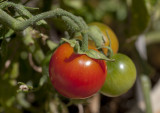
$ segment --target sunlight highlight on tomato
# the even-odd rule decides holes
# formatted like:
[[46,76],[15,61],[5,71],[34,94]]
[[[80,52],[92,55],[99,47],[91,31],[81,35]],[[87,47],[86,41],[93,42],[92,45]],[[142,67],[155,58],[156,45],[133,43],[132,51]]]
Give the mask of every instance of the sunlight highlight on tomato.
[[136,68],[134,64],[130,58],[128,56],[118,53],[119,54],[115,54],[112,58],[116,60],[113,62],[107,62],[107,70],[108,68],[106,80],[101,90],[101,93],[107,96],[109,96],[114,97],[119,96],[125,93],[132,87],[135,82],[136,78]]
[[51,81],[56,90],[61,94],[66,97],[71,98],[86,98],[91,96],[100,90],[105,81],[107,73],[106,66],[106,64],[104,60],[101,60],[93,59],[85,55],[82,55],[74,53],[73,48],[67,43],[65,43],[60,46],[57,49],[53,54],[49,65],[49,73]]

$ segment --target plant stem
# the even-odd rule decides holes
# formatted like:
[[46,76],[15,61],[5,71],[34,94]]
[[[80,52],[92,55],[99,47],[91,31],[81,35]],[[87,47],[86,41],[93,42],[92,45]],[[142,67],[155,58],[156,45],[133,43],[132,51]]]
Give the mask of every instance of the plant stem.
[[2,24],[12,27],[10,28],[14,28],[14,23],[18,22],[17,21],[17,20],[13,18],[2,10],[0,8],[0,23],[4,23]]
[[154,43],[159,43],[160,41],[160,32],[158,31],[152,31],[154,32],[150,32],[146,34],[146,41],[147,45],[156,44]]
[[[30,7],[24,7],[24,6],[20,4],[16,4],[11,2],[4,2],[0,5],[0,9],[3,9],[7,7],[13,7],[17,12],[17,13],[23,17],[23,16],[28,19],[29,17],[30,19],[33,15],[26,9],[30,8],[31,9]],[[38,25],[42,23],[45,23],[44,20],[40,20],[42,21],[37,22]],[[33,7],[32,9],[34,9]]]
[[109,58],[113,56],[113,51],[111,47],[111,40],[107,30],[106,29],[106,34],[109,41],[109,43],[108,54],[106,54],[110,57]]
[[145,108],[146,112],[147,113],[152,113],[152,109],[150,97],[150,91],[151,87],[150,78],[149,80],[148,76],[144,75],[141,75],[140,78],[143,92],[145,102],[146,108],[145,106],[146,110]]
[[[58,18],[65,16],[70,18],[70,19],[69,23],[68,20],[63,20],[67,22],[68,22],[70,30],[71,28],[73,32],[74,31],[82,31],[83,27],[83,23],[82,25],[80,20],[79,19],[79,18],[64,10],[58,8],[55,10],[46,12],[39,14],[35,16],[33,16],[25,21],[19,21],[15,19],[6,13],[2,10],[0,8],[0,17],[1,23],[6,25],[10,27],[14,30],[19,31],[23,30],[29,26],[34,24],[36,22],[40,20],[53,17]],[[64,19],[66,18],[61,18]]]
[[0,9],[3,9],[7,7],[14,7],[17,12],[21,15],[23,15],[29,18],[30,17],[32,17],[32,15],[29,11],[25,9],[23,5],[17,4],[10,2],[3,2],[2,4],[1,2]]
[[90,26],[89,29],[89,33],[88,33],[90,38],[94,41],[97,48],[101,48],[104,44],[102,32],[100,30],[97,26]]
[[88,33],[86,32],[82,32],[82,43],[81,50],[85,52],[86,51],[88,50]]

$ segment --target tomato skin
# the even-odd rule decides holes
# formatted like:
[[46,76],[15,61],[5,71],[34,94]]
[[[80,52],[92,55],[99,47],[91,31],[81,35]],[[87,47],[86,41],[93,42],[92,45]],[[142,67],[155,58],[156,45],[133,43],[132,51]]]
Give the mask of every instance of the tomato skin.
[[105,95],[108,96],[114,97],[117,96],[121,95],[127,92],[133,85],[136,79],[136,69],[134,64],[130,58],[127,56],[119,53],[117,54],[116,54],[111,58],[115,59],[115,62],[107,62],[107,66],[108,70],[106,80],[100,92]]
[[104,62],[106,61],[93,59],[85,55],[81,55],[74,53],[73,48],[67,43],[65,43],[60,46],[57,49],[53,54],[50,61],[49,68],[49,73],[51,81],[56,90],[61,94],[66,97],[71,98],[86,98],[93,95],[94,94],[101,89],[102,85],[103,85],[106,78],[107,71],[106,68],[106,63]]
[[[111,47],[113,51],[114,55],[115,54],[118,52],[119,46],[118,38],[117,37],[111,28],[104,24],[97,22],[92,22],[94,23],[90,23],[89,26],[97,26],[101,31],[104,37],[105,43],[104,47],[105,46],[109,46],[109,41],[107,37],[106,31],[107,31],[109,36],[111,40]],[[95,43],[94,42],[90,40],[89,42],[89,46],[95,46]],[[103,52],[107,55],[108,49],[106,48],[102,48]]]

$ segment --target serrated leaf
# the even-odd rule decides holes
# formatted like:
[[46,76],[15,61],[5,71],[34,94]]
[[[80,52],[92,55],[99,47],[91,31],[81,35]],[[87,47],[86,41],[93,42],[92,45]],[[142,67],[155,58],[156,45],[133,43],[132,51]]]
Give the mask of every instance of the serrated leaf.
[[75,39],[70,40],[63,38],[62,39],[62,40],[70,44],[71,47],[75,47],[75,46],[77,42],[77,40]]
[[110,59],[108,58],[103,54],[94,50],[91,49],[87,51],[86,50],[85,54],[90,57],[96,59],[110,61],[114,61],[114,59]]
[[69,43],[74,49],[75,53],[80,54],[84,54],[88,56],[89,57],[96,59],[110,61],[114,61],[114,59],[110,59],[105,56],[105,55],[101,53],[91,49],[86,51],[82,51],[80,48],[79,41],[78,41],[75,39],[71,40],[63,39],[64,41]]

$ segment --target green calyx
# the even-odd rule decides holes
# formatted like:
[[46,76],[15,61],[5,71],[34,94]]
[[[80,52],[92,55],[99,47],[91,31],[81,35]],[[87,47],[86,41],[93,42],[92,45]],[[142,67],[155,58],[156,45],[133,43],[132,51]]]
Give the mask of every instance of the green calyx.
[[80,49],[81,47],[80,48],[80,43],[82,43],[81,40],[75,39],[70,40],[63,38],[62,39],[63,41],[69,43],[71,46],[72,47],[74,48],[75,53],[80,54],[84,54],[91,58],[96,59],[108,61],[114,61],[114,59],[110,59],[105,56],[104,54],[99,52],[92,49],[87,49],[89,50],[84,51]]
[[89,26],[88,31],[89,29],[89,37],[92,38],[90,39],[94,41],[97,48],[102,48],[100,47],[104,46],[104,39],[102,34],[100,30],[97,26]]

